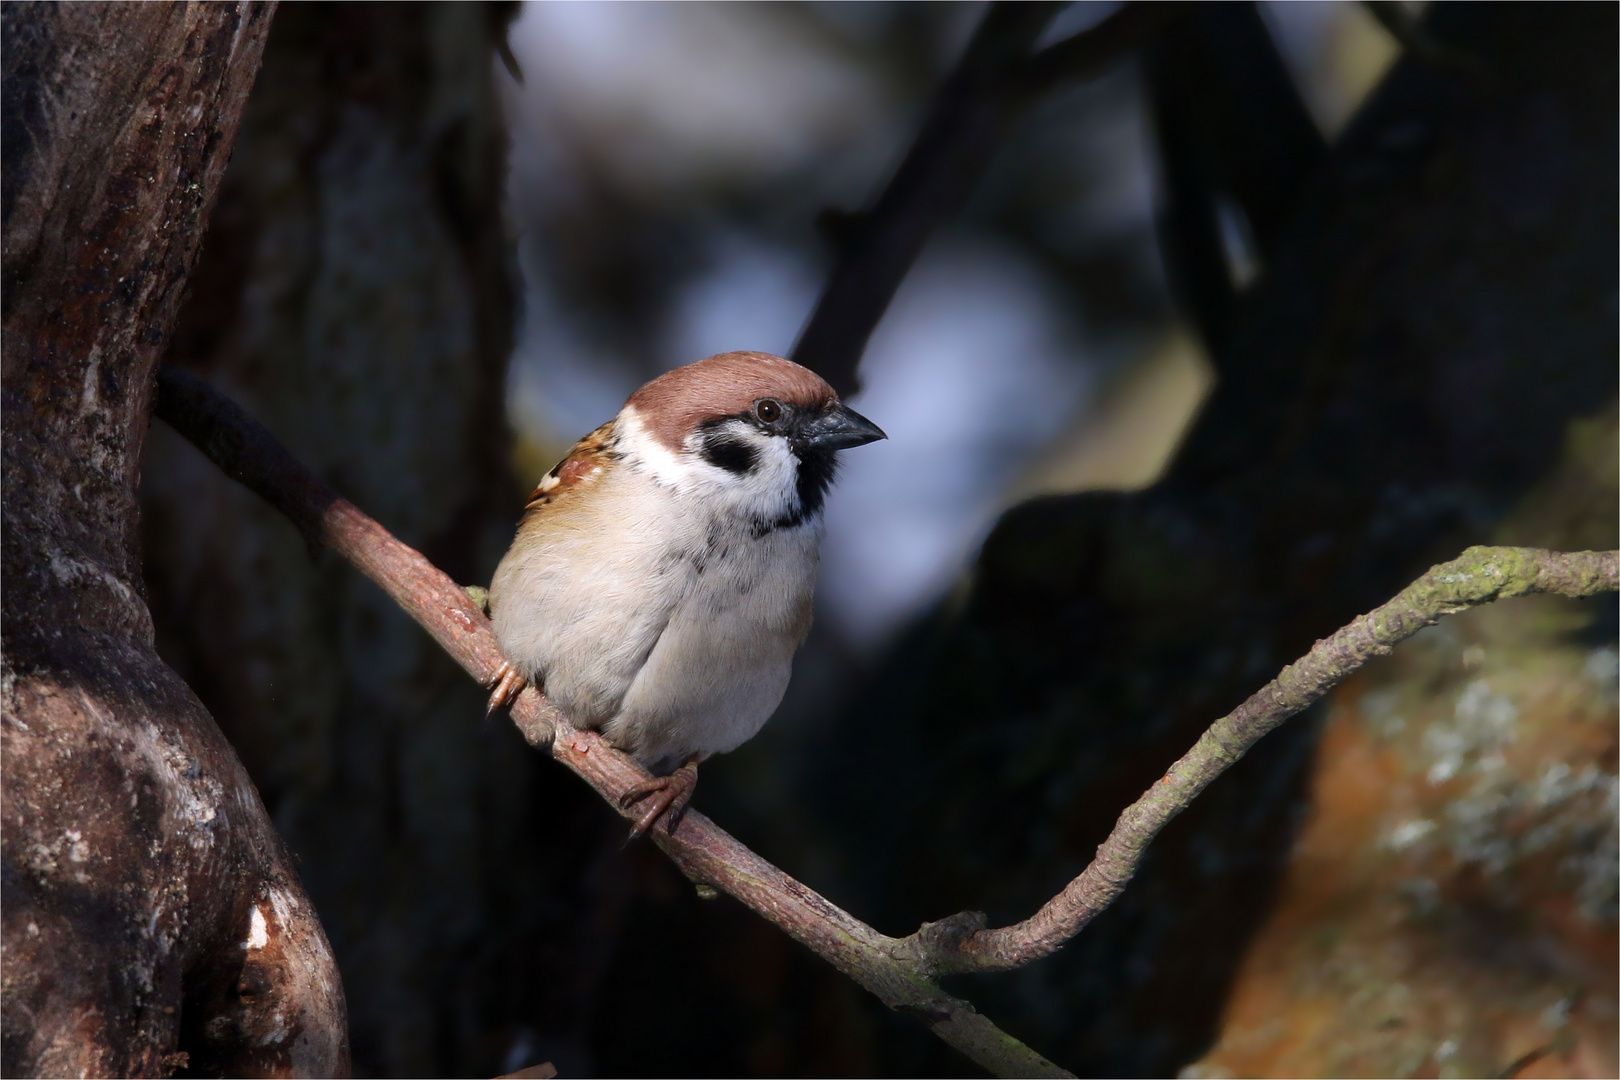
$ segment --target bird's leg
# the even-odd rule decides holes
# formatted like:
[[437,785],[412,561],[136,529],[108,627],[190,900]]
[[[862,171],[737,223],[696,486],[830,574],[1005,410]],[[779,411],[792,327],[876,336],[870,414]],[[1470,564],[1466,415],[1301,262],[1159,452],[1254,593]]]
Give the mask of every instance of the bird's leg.
[[510,662],[504,662],[487,685],[493,686],[486,710],[486,717],[496,710],[509,704],[523,689],[528,682]]
[[655,777],[637,784],[625,792],[619,800],[621,808],[629,808],[632,804],[644,799],[648,799],[648,805],[635,822],[628,839],[633,840],[640,836],[662,815],[667,815],[666,827],[669,832],[674,832],[695,790],[699,755],[693,753],[682,766],[667,776]]

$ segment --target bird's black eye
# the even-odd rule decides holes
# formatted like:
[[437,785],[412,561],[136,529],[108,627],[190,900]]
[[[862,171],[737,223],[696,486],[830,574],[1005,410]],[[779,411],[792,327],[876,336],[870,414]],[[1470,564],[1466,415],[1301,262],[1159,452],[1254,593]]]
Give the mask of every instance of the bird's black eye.
[[780,419],[782,412],[782,406],[776,401],[772,399],[763,399],[756,403],[755,412],[759,420],[765,423],[773,423]]

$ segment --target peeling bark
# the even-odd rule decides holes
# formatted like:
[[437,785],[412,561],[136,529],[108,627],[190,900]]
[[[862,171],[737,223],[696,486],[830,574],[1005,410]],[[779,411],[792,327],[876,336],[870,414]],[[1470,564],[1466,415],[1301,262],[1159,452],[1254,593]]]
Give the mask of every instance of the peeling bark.
[[228,742],[187,685],[157,657],[141,583],[136,492],[155,364],[164,350],[262,50],[274,7],[246,3],[206,5],[7,5],[4,11],[3,352],[4,484],[0,614],[3,774],[0,813],[3,972],[0,976],[0,1065],[7,1075],[165,1075],[180,1067],[237,1075],[334,1075],[349,1068],[344,999],[325,936],[251,782]]

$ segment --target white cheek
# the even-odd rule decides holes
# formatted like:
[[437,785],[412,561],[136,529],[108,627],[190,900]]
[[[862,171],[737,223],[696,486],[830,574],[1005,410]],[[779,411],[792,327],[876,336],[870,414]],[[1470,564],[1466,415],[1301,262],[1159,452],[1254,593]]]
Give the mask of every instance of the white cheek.
[[750,517],[778,517],[793,513],[797,508],[797,461],[784,438],[769,436],[740,423],[728,434],[752,447],[756,455],[754,467],[740,474],[720,467],[704,459],[696,436],[691,437],[682,462],[688,485],[700,491],[703,499],[712,507],[725,507]]
[[704,466],[712,472],[722,475],[724,481],[739,491],[747,491],[762,497],[769,495],[790,496],[796,503],[798,462],[785,438],[768,436],[755,432],[748,432],[744,437],[755,449],[758,456],[754,468],[745,474],[730,473],[704,462]]
[[618,449],[625,455],[626,463],[648,474],[661,483],[682,491],[689,483],[690,466],[651,435],[635,409],[627,405],[619,415],[616,422],[619,433]]
[[686,451],[675,454],[652,437],[634,410],[627,408],[620,414],[621,448],[628,463],[649,473],[655,480],[685,495],[701,498],[711,507],[732,509],[750,516],[776,517],[793,513],[798,507],[797,483],[798,463],[785,438],[769,436],[740,422],[728,433],[751,446],[757,455],[755,467],[745,473],[735,473],[704,460],[695,435],[689,437]]

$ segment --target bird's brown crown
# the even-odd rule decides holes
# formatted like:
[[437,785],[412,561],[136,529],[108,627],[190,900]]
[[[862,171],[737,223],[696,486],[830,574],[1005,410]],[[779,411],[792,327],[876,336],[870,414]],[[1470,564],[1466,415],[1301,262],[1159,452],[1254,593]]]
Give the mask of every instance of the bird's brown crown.
[[627,406],[633,407],[656,439],[670,450],[680,449],[683,439],[707,419],[743,413],[761,398],[770,398],[805,409],[820,410],[838,400],[835,392],[819,375],[789,360],[765,353],[741,351],[720,354],[673,370],[643,385],[627,400]]

